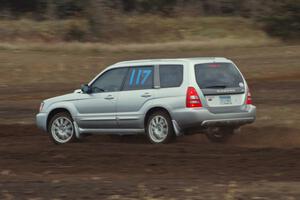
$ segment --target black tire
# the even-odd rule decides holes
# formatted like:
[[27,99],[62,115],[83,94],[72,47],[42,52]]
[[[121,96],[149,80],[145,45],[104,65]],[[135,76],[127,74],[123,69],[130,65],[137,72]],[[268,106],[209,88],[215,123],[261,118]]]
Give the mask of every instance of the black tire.
[[[148,139],[150,143],[155,144],[163,144],[168,143],[175,139],[175,135],[172,123],[169,114],[164,111],[157,111],[153,113],[149,116],[149,117],[146,124],[146,134]],[[154,137],[155,139],[154,133],[152,128],[151,130],[150,124],[154,118],[159,119],[159,117],[163,119],[160,120],[164,121],[163,125],[164,123],[167,127],[167,129],[168,130],[162,131],[166,133],[162,140],[159,139],[155,140]],[[163,130],[165,126],[161,126],[161,130]]]
[[[73,142],[78,140],[76,137],[74,124],[73,121],[73,120],[69,113],[65,112],[61,112],[56,114],[50,119],[48,126],[48,131],[50,138],[54,143],[55,144],[64,144]],[[64,142],[63,139],[59,140],[59,136],[53,132],[54,127],[52,126],[58,126],[53,124],[57,120],[61,120],[59,119],[64,119],[72,128],[73,129],[66,128],[64,129],[69,131],[67,132],[71,135],[67,134],[68,140],[67,138]]]
[[212,128],[208,128],[206,132],[206,135],[209,140],[214,143],[225,143],[231,138],[234,133],[234,131],[235,129],[231,127],[210,127]]

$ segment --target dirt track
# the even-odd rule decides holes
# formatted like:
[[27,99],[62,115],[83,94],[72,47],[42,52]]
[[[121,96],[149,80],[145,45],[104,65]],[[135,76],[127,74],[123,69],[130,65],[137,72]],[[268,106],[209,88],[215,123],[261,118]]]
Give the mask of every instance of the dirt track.
[[[261,199],[288,199],[288,197],[300,198],[300,175],[299,171],[300,163],[299,157],[300,149],[250,148],[243,147],[233,142],[226,145],[210,145],[202,135],[188,136],[180,139],[174,144],[158,146],[147,144],[142,137],[134,137],[112,138],[108,136],[95,136],[86,138],[84,142],[62,146],[56,146],[50,143],[46,135],[39,131],[33,126],[1,126],[0,197],[10,199],[34,198],[41,197],[45,198],[72,199],[80,198],[93,199],[133,198],[140,199],[163,198],[188,199],[236,199],[248,199],[261,197]],[[251,129],[246,129],[250,135],[256,135],[254,130],[251,134]]]
[[[1,65],[0,72],[8,72],[6,76],[1,73],[0,95],[0,199],[136,199],[278,199],[300,199],[300,136],[299,113],[300,98],[299,65],[299,57],[295,50],[300,47],[287,48],[247,49],[239,49],[228,53],[228,57],[235,56],[243,71],[247,75],[253,95],[254,104],[258,107],[257,121],[251,125],[245,126],[240,134],[235,135],[229,143],[224,145],[210,144],[203,135],[195,135],[178,138],[177,142],[169,145],[150,145],[146,143],[143,137],[122,137],[94,136],[85,138],[83,142],[60,146],[53,145],[45,134],[33,125],[34,116],[42,99],[69,92],[76,88],[78,80],[73,77],[77,77],[82,66],[77,66],[73,76],[68,79],[74,81],[66,84],[41,82],[33,83],[30,76],[15,76],[16,81],[14,86],[9,85],[12,69],[25,68],[20,64],[10,68],[10,64],[16,56],[23,56],[22,52],[13,52],[8,62]],[[25,58],[31,61],[38,56],[31,52]],[[51,72],[46,71],[47,80],[51,80]],[[278,59],[281,54],[285,55],[285,60]],[[53,60],[51,55],[45,55],[49,60]],[[2,58],[8,58],[6,51]],[[217,55],[224,52],[212,52]],[[65,59],[64,55],[57,59]],[[68,67],[74,66],[72,62]]]

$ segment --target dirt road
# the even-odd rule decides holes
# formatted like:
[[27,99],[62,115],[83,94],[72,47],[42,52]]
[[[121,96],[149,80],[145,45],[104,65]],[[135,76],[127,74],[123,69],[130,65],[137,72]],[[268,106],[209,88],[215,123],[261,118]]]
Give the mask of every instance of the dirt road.
[[[261,199],[300,199],[300,175],[299,171],[300,163],[299,157],[300,149],[258,148],[251,148],[243,147],[243,142],[236,140],[226,145],[217,145],[211,144],[201,135],[188,136],[184,138],[179,138],[176,143],[168,145],[151,145],[146,143],[143,137],[120,137],[112,138],[108,136],[95,136],[86,138],[83,142],[62,146],[56,146],[49,142],[48,137],[31,125],[17,126],[0,126],[1,133],[0,186],[0,199],[127,199]],[[246,127],[248,138],[258,136],[255,130]],[[268,131],[276,131],[271,127]]]

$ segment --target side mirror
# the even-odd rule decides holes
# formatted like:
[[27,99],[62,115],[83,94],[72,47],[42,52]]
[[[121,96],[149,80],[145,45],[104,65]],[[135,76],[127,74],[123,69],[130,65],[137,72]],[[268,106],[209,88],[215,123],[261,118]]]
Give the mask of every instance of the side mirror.
[[91,87],[89,85],[85,84],[84,84],[82,85],[81,86],[81,90],[82,92],[87,94],[91,93]]

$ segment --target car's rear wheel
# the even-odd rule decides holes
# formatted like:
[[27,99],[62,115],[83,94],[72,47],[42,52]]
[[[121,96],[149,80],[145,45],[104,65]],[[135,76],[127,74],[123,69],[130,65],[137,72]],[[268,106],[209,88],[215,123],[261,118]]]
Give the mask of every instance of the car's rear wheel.
[[72,118],[70,115],[70,114],[63,112],[59,113],[58,113],[52,117],[48,125],[48,130],[50,137],[55,144],[63,144],[75,141],[76,140],[75,129]]
[[151,143],[156,144],[167,143],[174,139],[174,132],[170,116],[166,112],[162,111],[157,111],[153,113],[152,113],[148,119],[146,127],[146,133],[148,138]]
[[231,127],[211,127],[207,129],[206,134],[207,138],[212,142],[217,143],[224,143],[228,141],[234,133],[234,131],[235,129]]

